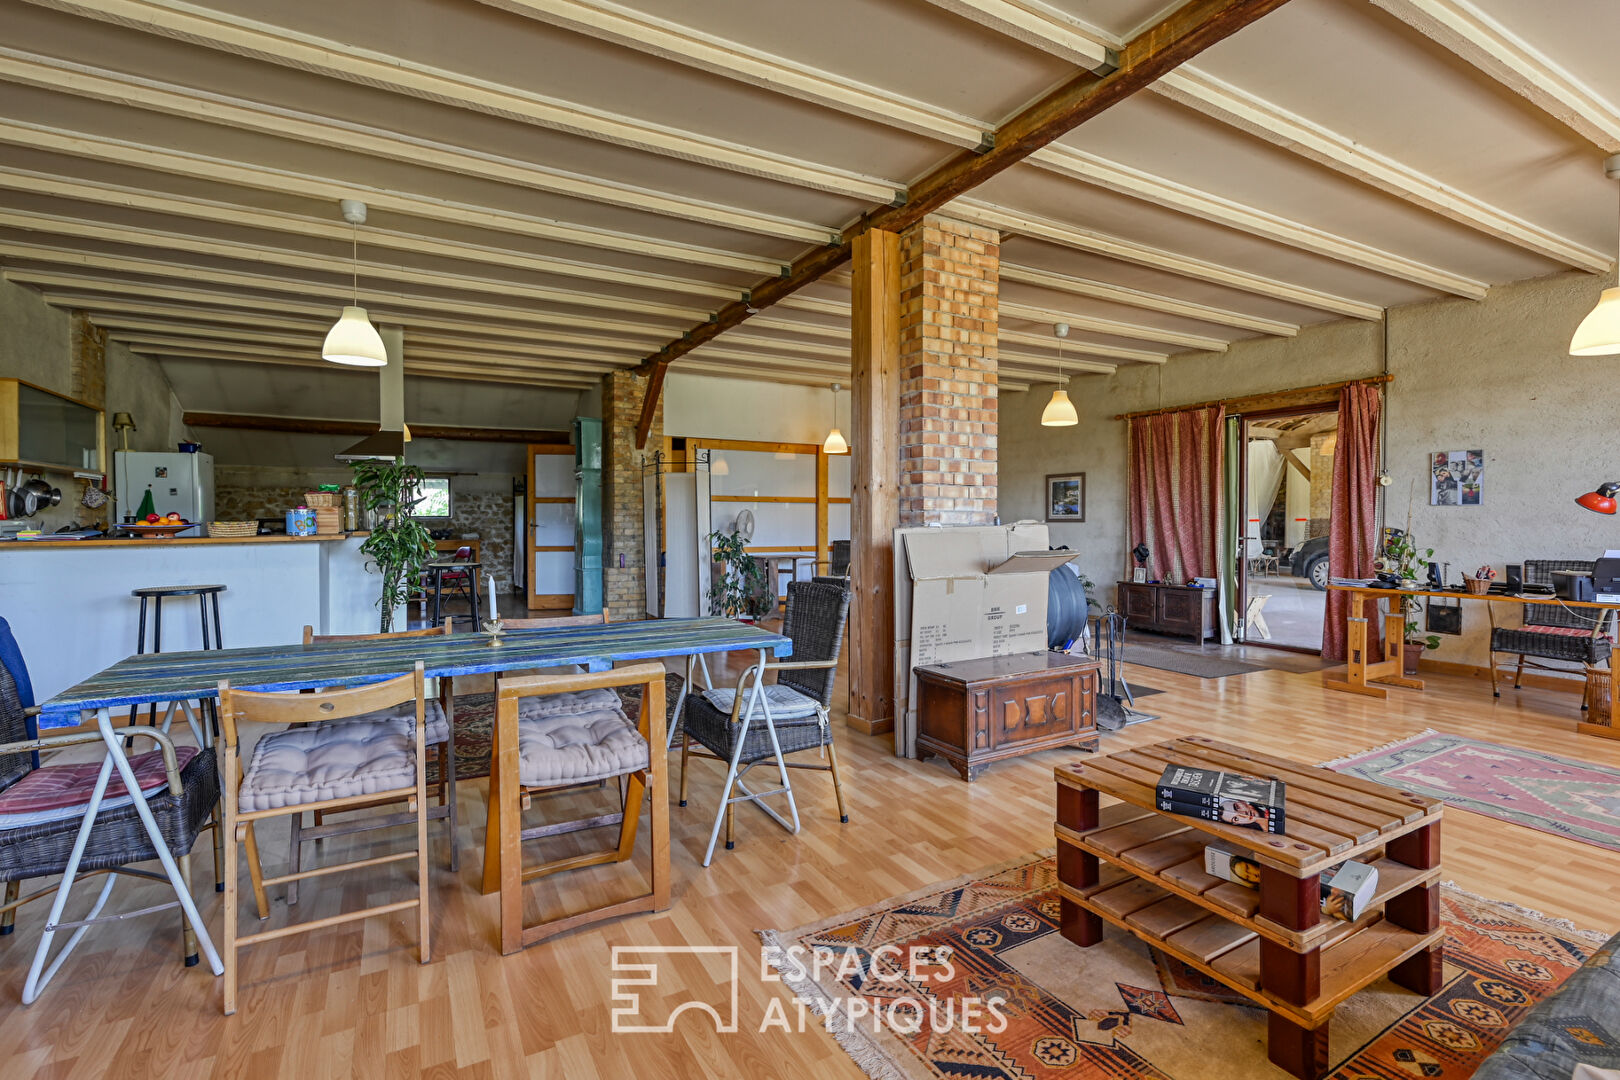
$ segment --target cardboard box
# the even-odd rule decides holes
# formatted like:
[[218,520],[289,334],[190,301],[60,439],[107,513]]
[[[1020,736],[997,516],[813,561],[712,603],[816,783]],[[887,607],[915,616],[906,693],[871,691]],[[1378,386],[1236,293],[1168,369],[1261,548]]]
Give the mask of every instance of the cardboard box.
[[895,745],[898,756],[915,757],[914,667],[959,660],[1045,650],[1049,571],[1075,558],[1073,551],[1048,552],[1048,527],[1037,522],[1010,525],[896,529],[895,537]]

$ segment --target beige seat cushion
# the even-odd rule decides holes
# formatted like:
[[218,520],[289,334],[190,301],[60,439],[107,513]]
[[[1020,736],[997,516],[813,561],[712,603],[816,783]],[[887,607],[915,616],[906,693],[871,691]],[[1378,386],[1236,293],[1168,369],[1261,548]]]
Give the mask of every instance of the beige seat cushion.
[[[820,707],[818,702],[787,686],[772,683],[764,686],[764,698],[772,720],[784,720],[808,718],[818,714]],[[700,691],[715,709],[729,716],[737,693],[734,687]],[[755,719],[763,719],[765,712],[755,704],[753,686],[748,686],[743,691],[744,709],[755,708]]]
[[414,734],[406,722],[396,719],[345,719],[297,726],[263,736],[256,745],[241,785],[239,802],[241,813],[287,808],[328,800],[370,795],[414,786],[415,778]]
[[[429,745],[444,743],[450,740],[450,727],[440,703],[437,699],[430,698],[425,701],[424,713],[425,727],[424,742]],[[395,719],[403,721],[408,731],[415,719],[415,702],[406,702],[394,707],[377,711],[352,718],[356,720],[377,721]]]
[[[519,715],[519,780],[524,786],[539,787],[589,782],[650,767],[649,747],[609,690],[612,703],[604,707],[576,707],[571,710],[554,710],[537,715]],[[564,695],[548,695],[530,700],[540,702]]]
[[602,687],[587,690],[530,696],[519,699],[519,716],[524,719],[550,716],[566,713],[581,713],[620,708],[619,697],[610,689]]

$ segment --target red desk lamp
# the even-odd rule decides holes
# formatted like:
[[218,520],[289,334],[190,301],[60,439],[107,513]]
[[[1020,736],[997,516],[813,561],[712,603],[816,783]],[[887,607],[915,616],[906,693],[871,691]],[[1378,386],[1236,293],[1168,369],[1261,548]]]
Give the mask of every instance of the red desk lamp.
[[1594,491],[1579,496],[1575,501],[1587,510],[1603,514],[1614,515],[1620,507],[1615,496],[1620,492],[1620,482],[1605,482]]

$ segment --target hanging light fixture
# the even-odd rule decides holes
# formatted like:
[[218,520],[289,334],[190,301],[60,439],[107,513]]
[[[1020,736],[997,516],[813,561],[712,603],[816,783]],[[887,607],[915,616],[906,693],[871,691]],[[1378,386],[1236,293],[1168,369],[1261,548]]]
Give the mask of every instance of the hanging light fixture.
[[370,322],[365,310],[358,305],[358,225],[366,223],[367,205],[359,200],[340,199],[340,208],[345,221],[352,225],[353,303],[343,308],[340,318],[326,335],[322,350],[322,358],[330,362],[352,366],[371,367],[387,366],[388,360],[385,346],[377,330]]
[[1070,327],[1065,323],[1056,323],[1053,328],[1057,343],[1058,385],[1043,412],[1040,421],[1042,426],[1075,426],[1079,421],[1077,411],[1068,396],[1061,363],[1061,347],[1063,339],[1067,337]]
[[[1569,350],[1571,356],[1603,356],[1620,355],[1620,287],[1604,289],[1597,305],[1584,319],[1574,333]],[[1606,159],[1605,175],[1612,180],[1620,180],[1620,154]]]
[[823,444],[822,449],[825,454],[832,455],[840,455],[849,453],[849,446],[837,425],[837,410],[838,394],[842,386],[838,382],[831,384],[833,399],[833,425]]

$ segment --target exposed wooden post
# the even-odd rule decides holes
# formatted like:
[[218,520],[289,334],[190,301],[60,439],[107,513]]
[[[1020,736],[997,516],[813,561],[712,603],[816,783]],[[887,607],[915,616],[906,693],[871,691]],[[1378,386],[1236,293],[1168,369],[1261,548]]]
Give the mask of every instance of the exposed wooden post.
[[849,726],[868,734],[892,731],[894,726],[894,620],[893,531],[898,526],[899,326],[900,243],[897,233],[874,229],[856,237],[853,244],[852,322],[852,412],[851,573],[854,596],[850,622],[850,683]]
[[826,565],[830,559],[829,548],[829,468],[828,455],[818,447],[816,463],[816,564],[814,569],[815,573],[830,572],[830,565]]

